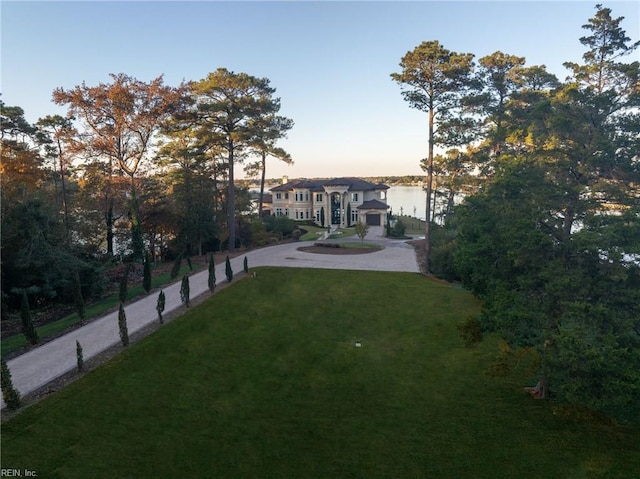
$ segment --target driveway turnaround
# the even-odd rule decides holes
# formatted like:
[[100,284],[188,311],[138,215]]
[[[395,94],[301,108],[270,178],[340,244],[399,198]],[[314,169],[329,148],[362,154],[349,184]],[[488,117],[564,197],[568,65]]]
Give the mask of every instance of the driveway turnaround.
[[[76,368],[76,341],[80,341],[85,361],[119,343],[118,311],[114,311],[79,328],[8,361],[14,386],[22,396],[29,394],[68,372]],[[310,243],[290,243],[253,250],[230,260],[234,272],[243,271],[243,262],[246,255],[249,268],[269,266],[357,270],[367,270],[409,272],[419,272],[414,248],[402,240],[390,240],[382,237],[382,228],[371,228],[365,240],[383,245],[384,249],[367,254],[341,255],[305,253],[297,249]],[[125,305],[128,330],[130,335],[152,323],[158,321],[156,312],[157,294],[151,294]],[[168,314],[182,306],[180,295],[180,281],[162,288],[166,297],[164,315]],[[189,276],[190,296],[194,298],[208,290],[208,270]],[[217,285],[226,281],[225,264],[216,265]],[[4,401],[0,399],[0,404],[4,408]]]

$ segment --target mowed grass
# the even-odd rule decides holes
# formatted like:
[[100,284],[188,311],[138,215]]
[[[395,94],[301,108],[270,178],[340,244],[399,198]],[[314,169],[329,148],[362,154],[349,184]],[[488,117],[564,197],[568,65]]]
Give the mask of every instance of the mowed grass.
[[257,278],[238,281],[93,372],[53,396],[29,408],[2,426],[2,467],[34,470],[40,478],[439,478],[633,478],[640,472],[640,431],[554,416],[552,403],[532,400],[521,388],[532,380],[521,373],[497,379],[484,374],[496,355],[497,340],[490,338],[474,349],[465,349],[457,335],[456,324],[480,309],[476,300],[463,290],[429,280],[418,274],[269,268],[259,268]]

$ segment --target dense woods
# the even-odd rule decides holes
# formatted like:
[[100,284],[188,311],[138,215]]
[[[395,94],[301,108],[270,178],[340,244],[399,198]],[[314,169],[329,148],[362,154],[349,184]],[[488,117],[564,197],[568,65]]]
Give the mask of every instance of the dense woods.
[[[569,76],[562,81],[541,65],[527,66],[525,58],[499,51],[476,60],[472,53],[451,52],[437,41],[425,41],[401,58],[400,71],[392,74],[409,106],[425,112],[427,157],[421,162],[427,177],[377,178],[389,184],[421,182],[428,189],[425,272],[461,282],[484,301],[479,324],[484,332],[498,332],[513,350],[527,350],[539,358],[533,395],[599,411],[626,422],[640,418],[640,113],[640,63],[630,59],[637,48],[610,10],[597,4],[595,16],[585,23],[584,56],[565,63]],[[99,297],[105,290],[110,269],[120,263],[145,264],[253,245],[254,236],[268,228],[252,208],[247,182],[235,181],[235,169],[242,164],[256,177],[261,190],[265,189],[267,157],[291,163],[293,158],[277,144],[293,126],[292,120],[278,115],[281,103],[268,79],[219,69],[200,80],[169,87],[161,76],[147,83],[123,74],[113,74],[109,83],[54,90],[53,101],[68,108],[68,116],[48,116],[30,125],[20,107],[1,105],[2,321],[26,315],[29,310],[68,306],[82,312],[86,301]],[[432,208],[436,197],[445,198],[443,211]]]
[[[436,184],[430,200],[437,194],[451,200],[458,194],[465,198],[457,207],[449,200],[434,235],[427,229],[426,271],[461,282],[483,300],[482,316],[477,321],[484,331],[498,333],[506,342],[515,359],[525,350],[537,357],[537,381],[529,390],[536,397],[598,411],[622,421],[637,421],[640,416],[640,139],[640,62],[627,61],[640,42],[632,43],[610,9],[597,5],[595,16],[582,26],[588,33],[578,41],[586,48],[581,62],[564,63],[570,74],[563,83],[542,66],[527,66],[523,57],[497,52],[473,62],[435,42],[425,42],[402,58],[402,74],[394,74],[411,106],[430,113],[428,145],[446,149],[446,154],[428,157],[422,162],[428,178]],[[455,80],[460,84],[453,107],[442,116],[436,100],[454,98],[449,85]]]
[[69,306],[81,313],[85,302],[101,296],[110,283],[113,267],[126,262],[124,280],[135,265],[144,270],[145,291],[150,288],[149,264],[250,245],[252,241],[252,204],[247,190],[233,183],[234,166],[245,164],[263,177],[269,155],[291,163],[291,157],[276,144],[293,125],[293,121],[277,114],[281,104],[268,80],[220,68],[204,79],[175,86],[165,85],[161,75],[147,83],[122,73],[111,75],[111,80],[93,87],[83,83],[71,89],[56,88],[52,101],[69,109],[67,117],[48,116],[30,125],[21,107],[2,105],[2,304],[3,324],[26,306],[36,310]]

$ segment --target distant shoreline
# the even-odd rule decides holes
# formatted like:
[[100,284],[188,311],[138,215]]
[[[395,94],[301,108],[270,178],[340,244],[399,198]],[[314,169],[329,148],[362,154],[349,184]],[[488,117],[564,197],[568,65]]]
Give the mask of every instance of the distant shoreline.
[[[364,177],[357,177],[363,180],[373,183],[381,183],[390,186],[423,186],[424,182],[425,176],[421,175],[408,175],[404,176],[386,176]],[[235,180],[235,184],[242,187],[253,188],[259,188],[260,184],[259,180],[253,179],[241,179]],[[265,190],[283,183],[282,178],[270,178],[265,180]],[[288,182],[292,182],[304,180],[314,180],[323,179],[325,178],[317,177],[309,178],[305,177],[295,178],[292,177],[287,179]],[[332,177],[326,177],[327,179]]]

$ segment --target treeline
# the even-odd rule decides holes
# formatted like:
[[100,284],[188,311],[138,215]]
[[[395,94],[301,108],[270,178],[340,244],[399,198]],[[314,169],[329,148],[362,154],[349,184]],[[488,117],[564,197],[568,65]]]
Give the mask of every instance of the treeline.
[[290,163],[290,155],[277,145],[294,123],[279,114],[280,103],[268,79],[219,69],[201,80],[173,86],[165,85],[161,76],[147,83],[123,74],[111,75],[111,82],[90,86],[83,83],[68,90],[57,88],[53,93],[53,102],[69,109],[66,116],[50,115],[30,125],[20,107],[1,104],[2,320],[19,309],[25,296],[30,307],[39,309],[52,305],[73,305],[103,293],[109,267],[118,262],[144,263],[146,257],[152,262],[249,245],[265,229],[261,221],[251,225],[253,206],[247,191],[234,185],[234,170],[239,164],[264,178],[267,158],[272,157]]
[[[401,176],[374,176],[376,177],[359,176],[358,178],[368,181],[375,184],[381,183],[390,186],[422,186],[425,179],[424,175],[405,175]],[[251,179],[243,179],[241,180],[236,180],[236,185],[248,188],[259,185],[258,181]],[[265,184],[271,187],[282,184],[282,178],[267,178]],[[318,179],[316,178],[290,178],[289,181],[298,181],[308,179]],[[337,171],[335,176],[339,177],[341,175]]]
[[[442,223],[426,222],[425,270],[461,282],[483,300],[482,316],[468,319],[461,329],[468,340],[479,340],[478,331],[498,333],[505,341],[497,370],[504,374],[526,352],[537,357],[531,394],[580,409],[598,411],[622,421],[640,421],[640,169],[640,62],[626,60],[640,42],[632,42],[610,10],[597,4],[595,16],[583,26],[587,33],[578,40],[587,48],[580,62],[564,63],[570,74],[563,82],[540,66],[526,66],[525,58],[498,52],[475,61],[474,54],[451,52],[437,42],[424,42],[401,58],[401,72],[392,74],[410,105],[429,115],[429,156],[422,162],[432,203],[436,194],[446,197]],[[433,155],[433,146],[449,148],[444,155]],[[464,195],[465,200],[456,207],[455,197]]]

